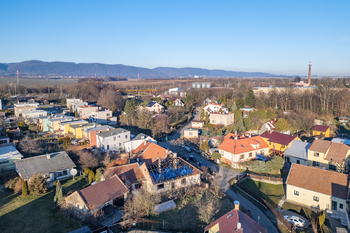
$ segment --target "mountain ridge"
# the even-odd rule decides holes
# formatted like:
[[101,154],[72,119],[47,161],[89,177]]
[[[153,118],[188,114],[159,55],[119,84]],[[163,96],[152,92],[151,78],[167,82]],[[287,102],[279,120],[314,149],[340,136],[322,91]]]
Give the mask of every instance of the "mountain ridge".
[[94,76],[95,74],[98,76],[118,76],[128,78],[137,78],[139,73],[140,78],[160,78],[197,76],[204,77],[288,77],[284,75],[278,75],[261,72],[248,72],[230,71],[215,69],[209,69],[189,67],[180,68],[168,67],[157,67],[152,69],[134,66],[130,66],[121,64],[86,63],[63,62],[61,61],[48,62],[37,60],[29,60],[31,61],[26,61],[14,63],[0,63],[0,75],[15,76],[18,69],[20,75],[33,76],[39,76],[37,75],[46,76],[56,75],[67,76]]

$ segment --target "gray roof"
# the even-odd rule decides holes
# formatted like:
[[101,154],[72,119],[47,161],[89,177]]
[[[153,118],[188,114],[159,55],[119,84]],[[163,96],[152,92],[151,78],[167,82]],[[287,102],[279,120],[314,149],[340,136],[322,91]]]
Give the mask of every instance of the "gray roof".
[[119,134],[125,132],[131,132],[127,130],[122,128],[117,128],[115,129],[109,130],[99,133],[95,134],[98,136],[103,137],[108,137],[110,136]]
[[308,149],[311,144],[312,143],[309,143],[297,140],[293,140],[290,146],[284,151],[284,155],[292,156],[295,157],[306,160],[308,159],[307,152]]
[[[28,158],[20,160],[15,162],[19,173],[23,179],[28,179],[34,175],[39,173],[43,175],[49,175],[50,173],[64,170],[72,168],[76,166],[74,163],[65,151],[60,151],[62,152],[58,152],[46,155],[47,154]],[[50,155],[50,158],[47,157]]]
[[151,107],[158,102],[155,101],[153,101],[149,102],[146,106],[147,107]]
[[333,138],[331,141],[331,142],[342,143],[346,145],[350,145],[350,139],[344,138]]
[[18,159],[19,159],[23,158],[22,154],[13,146],[5,146],[0,148],[0,160]]
[[97,124],[95,123],[82,123],[78,124],[73,124],[69,127],[71,128],[75,128],[88,127],[95,127],[93,126]]
[[84,131],[88,133],[92,131],[96,131],[103,130],[109,129],[107,128],[113,129],[113,127],[106,125],[101,125],[103,126],[98,126],[90,128],[85,128]]
[[145,139],[149,136],[142,133],[138,134],[133,140],[138,140]]

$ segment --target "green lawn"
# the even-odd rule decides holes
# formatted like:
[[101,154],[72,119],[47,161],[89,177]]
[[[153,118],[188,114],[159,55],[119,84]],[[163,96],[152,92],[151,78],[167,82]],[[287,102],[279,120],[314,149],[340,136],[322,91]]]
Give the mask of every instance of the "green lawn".
[[244,190],[249,190],[249,193],[253,193],[259,196],[269,202],[272,206],[277,207],[278,204],[281,198],[283,197],[284,193],[284,189],[282,184],[278,185],[277,185],[255,181],[248,179],[240,183],[240,187]]
[[[202,232],[206,224],[202,223],[198,216],[196,204],[200,199],[194,195],[186,198],[182,200],[175,200],[177,206],[176,209],[171,210],[158,215],[159,216],[152,216],[148,219],[153,222],[146,225],[142,225],[145,223],[140,223],[139,227],[144,228],[158,230],[163,230],[163,220],[164,222],[164,229],[169,230],[187,232]],[[221,206],[219,211],[214,218],[215,220],[217,219],[234,208],[233,200],[229,196],[225,196],[220,199]]]
[[[11,191],[0,191],[0,232],[68,232],[81,227],[80,222],[74,219],[66,219],[56,206],[53,200],[54,194],[52,189],[50,189],[46,194],[39,196],[30,196],[24,197],[20,195],[16,195]],[[71,191],[79,189],[86,185],[86,180],[77,178],[75,181],[69,180],[62,182],[63,192],[64,195]]]

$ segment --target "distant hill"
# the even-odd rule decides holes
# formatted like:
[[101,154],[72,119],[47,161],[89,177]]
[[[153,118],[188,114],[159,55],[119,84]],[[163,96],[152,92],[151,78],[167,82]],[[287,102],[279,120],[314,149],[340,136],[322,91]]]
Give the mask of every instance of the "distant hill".
[[0,63],[0,75],[15,76],[18,69],[20,74],[20,75],[33,76],[41,75],[42,76],[56,75],[69,76],[95,76],[93,75],[108,77],[114,76],[114,77],[137,78],[139,73],[141,78],[156,78],[183,77],[195,76],[206,77],[285,77],[287,76],[258,72],[242,72],[219,70],[212,70],[187,67],[189,68],[182,68],[160,67],[152,69],[132,66],[128,66],[120,64],[112,65],[96,63],[82,63],[60,62],[46,62],[35,60],[27,61],[16,63]]

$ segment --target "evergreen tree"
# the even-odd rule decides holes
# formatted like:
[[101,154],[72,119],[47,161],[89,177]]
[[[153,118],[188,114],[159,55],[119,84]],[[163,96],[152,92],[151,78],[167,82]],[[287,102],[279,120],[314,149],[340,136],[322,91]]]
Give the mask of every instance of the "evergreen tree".
[[244,123],[244,126],[246,130],[250,130],[252,128],[253,124],[253,123],[250,117],[248,115],[247,117],[243,119]]
[[276,116],[275,112],[273,110],[269,109],[268,108],[267,114],[267,118],[272,119],[274,119]]
[[93,171],[91,170],[89,170],[88,176],[89,184],[91,184],[95,179],[95,175]]
[[204,141],[200,147],[200,151],[201,150],[206,152],[209,151],[210,148],[207,141]]
[[237,103],[237,108],[239,109],[244,107],[244,100],[242,99],[238,99],[236,105]]
[[344,77],[342,81],[343,86],[347,87],[345,86],[347,86],[346,83],[346,79]]
[[247,91],[247,95],[245,101],[246,105],[247,105],[253,108],[255,107],[255,97],[254,92],[251,86],[249,86]]
[[144,129],[152,129],[153,127],[153,122],[152,115],[146,110],[142,110],[138,115],[138,124],[139,128]]
[[242,111],[240,110],[236,110],[234,113],[235,122],[237,122],[238,119],[241,115],[242,117]]
[[56,187],[54,199],[54,202],[57,202],[63,200],[63,196],[62,189],[59,179],[56,183]]
[[205,114],[205,119],[204,119],[206,124],[208,124],[210,119],[209,120],[209,115],[207,111]]
[[73,113],[73,109],[71,105],[70,108],[70,113]]
[[75,118],[78,118],[79,117],[77,109],[75,111]]
[[28,195],[28,187],[27,182],[25,179],[23,182],[22,192],[22,196],[24,197]]
[[234,101],[231,108],[231,112],[233,112],[237,111],[237,106],[235,101]]
[[200,120],[203,121],[204,121],[205,118],[204,109],[201,109]]
[[236,128],[239,133],[242,133],[246,131],[244,125],[243,121],[243,117],[241,116],[239,116],[237,120]]

